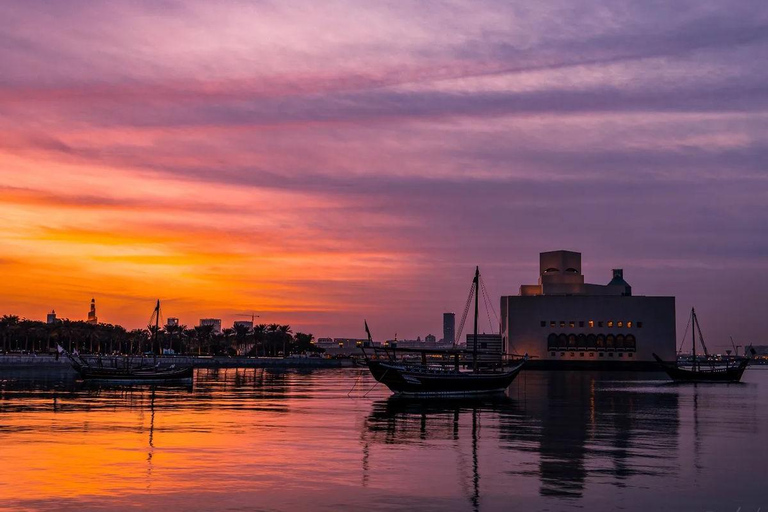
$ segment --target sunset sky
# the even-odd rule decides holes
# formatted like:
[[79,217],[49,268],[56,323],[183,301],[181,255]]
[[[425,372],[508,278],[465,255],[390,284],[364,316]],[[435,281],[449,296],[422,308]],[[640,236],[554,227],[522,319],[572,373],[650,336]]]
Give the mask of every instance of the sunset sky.
[[254,311],[263,323],[285,323],[316,336],[363,336],[366,317],[376,338],[442,336],[442,311],[462,311],[476,264],[480,266],[498,313],[498,298],[537,280],[538,252],[563,248],[582,252],[586,281],[607,284],[611,268],[622,268],[635,294],[677,296],[678,338],[692,306],[696,306],[708,344],[725,349],[729,342],[767,344],[768,272],[768,6],[764,0],[725,2],[548,1],[544,2],[330,1],[0,1],[0,311],[42,320],[53,307],[61,317],[84,320],[91,297],[96,297],[100,320],[132,327],[144,326],[158,297],[165,313],[191,326],[201,317],[222,317],[226,324]]

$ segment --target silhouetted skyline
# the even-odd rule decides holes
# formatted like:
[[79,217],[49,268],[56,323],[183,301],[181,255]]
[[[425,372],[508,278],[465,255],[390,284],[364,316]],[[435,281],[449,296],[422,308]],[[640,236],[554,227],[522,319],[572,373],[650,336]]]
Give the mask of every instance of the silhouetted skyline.
[[456,3],[262,2],[71,2],[11,2],[1,6],[0,51],[0,216],[0,311],[41,320],[53,307],[61,317],[83,318],[91,297],[97,297],[100,319],[134,328],[143,325],[157,297],[168,314],[188,321],[257,311],[319,337],[362,335],[364,317],[378,338],[411,337],[441,331],[442,313],[462,308],[475,265],[480,265],[495,301],[535,278],[537,254],[564,248],[584,253],[587,281],[608,283],[611,268],[622,268],[636,295],[676,295],[679,336],[691,305],[697,308],[708,344],[719,350],[730,348],[730,335],[740,344],[765,342],[761,319],[768,304],[767,105],[768,9],[763,1],[655,4],[554,1],[529,5],[490,1]]

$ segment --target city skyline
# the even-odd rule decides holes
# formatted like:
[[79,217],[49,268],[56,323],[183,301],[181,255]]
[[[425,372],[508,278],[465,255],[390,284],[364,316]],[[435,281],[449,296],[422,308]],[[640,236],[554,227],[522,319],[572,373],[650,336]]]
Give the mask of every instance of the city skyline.
[[768,15],[762,3],[657,5],[554,2],[524,7],[489,1],[430,9],[429,4],[340,2],[244,5],[193,1],[90,3],[13,2],[0,7],[5,24],[0,31],[0,178],[0,312],[40,319],[53,308],[62,317],[85,319],[91,296],[97,299],[100,321],[143,327],[158,297],[170,317],[232,319],[255,310],[265,319],[320,336],[364,336],[363,319],[380,339],[442,333],[441,313],[462,310],[475,265],[480,266],[498,312],[498,298],[535,279],[537,253],[562,248],[584,253],[587,281],[607,284],[612,268],[622,268],[636,295],[676,296],[678,338],[682,335],[691,305],[697,308],[708,344],[725,351],[732,335],[738,345],[766,343],[761,320],[768,305],[767,102],[765,59],[768,53]]

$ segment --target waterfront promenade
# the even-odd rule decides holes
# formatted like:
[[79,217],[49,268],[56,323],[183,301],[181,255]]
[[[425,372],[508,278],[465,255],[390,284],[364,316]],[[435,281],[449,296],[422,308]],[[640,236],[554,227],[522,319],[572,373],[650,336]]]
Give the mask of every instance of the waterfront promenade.
[[[181,365],[192,365],[197,368],[335,368],[348,367],[354,364],[348,359],[329,359],[313,357],[247,357],[209,356],[165,355],[157,357],[157,361],[164,367],[172,364]],[[6,354],[0,356],[0,371],[4,368],[57,368],[63,365],[68,367],[69,363],[68,358],[47,354]],[[124,364],[125,356],[101,356],[103,366],[112,366],[115,359],[118,364]],[[131,361],[137,365],[142,357],[132,356]],[[89,355],[83,355],[84,359],[96,361],[96,357]],[[146,356],[144,360],[153,360],[152,356]]]

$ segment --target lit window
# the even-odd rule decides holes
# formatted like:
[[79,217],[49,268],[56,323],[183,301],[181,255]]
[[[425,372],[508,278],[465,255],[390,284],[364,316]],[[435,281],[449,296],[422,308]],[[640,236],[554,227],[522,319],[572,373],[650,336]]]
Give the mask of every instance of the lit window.
[[612,328],[614,324],[612,320],[611,320],[607,322],[607,326],[608,328]]
[[583,328],[585,323],[583,322],[585,321],[579,321],[579,327]]
[[573,320],[569,322],[569,326],[570,328],[574,328],[575,326],[575,320],[574,322]]
[[541,327],[546,327],[546,321],[541,321],[540,324]]
[[590,328],[594,328],[595,324],[594,320],[590,320],[588,323],[588,324]]
[[639,321],[637,323],[637,328],[642,328],[643,326],[643,322]]
[[563,328],[565,327],[565,321],[562,321],[561,319],[560,323],[560,327]]
[[556,321],[550,321],[550,327],[552,328],[556,327]]
[[617,327],[622,328],[623,326],[623,321],[618,321],[617,323]]
[[631,321],[627,321],[627,328],[632,328],[633,322]]

